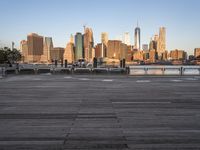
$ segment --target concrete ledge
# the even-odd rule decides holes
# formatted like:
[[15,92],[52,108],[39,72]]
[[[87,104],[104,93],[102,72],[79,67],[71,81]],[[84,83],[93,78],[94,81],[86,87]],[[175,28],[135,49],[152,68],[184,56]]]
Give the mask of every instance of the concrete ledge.
[[30,69],[27,68],[25,69],[21,69],[19,70],[19,74],[35,74],[35,69],[28,68]]
[[130,75],[200,75],[200,66],[130,66]]
[[49,68],[39,68],[41,69],[37,69],[37,74],[47,73],[51,73],[51,69]]
[[163,68],[147,68],[147,75],[163,75]]
[[110,74],[127,74],[126,69],[122,68],[110,68],[109,71]]
[[11,69],[7,69],[5,70],[5,74],[16,74],[16,69],[12,68]]
[[92,73],[95,74],[108,74],[108,68],[94,68],[93,70],[92,68]]
[[92,72],[90,68],[75,68],[73,73],[78,74],[90,74]]
[[71,74],[72,73],[72,69],[70,68],[55,68],[53,72],[56,74]]
[[163,74],[166,75],[181,75],[181,67],[169,66],[165,66],[163,69]]
[[185,75],[200,75],[200,66],[184,66],[182,70],[182,74]]

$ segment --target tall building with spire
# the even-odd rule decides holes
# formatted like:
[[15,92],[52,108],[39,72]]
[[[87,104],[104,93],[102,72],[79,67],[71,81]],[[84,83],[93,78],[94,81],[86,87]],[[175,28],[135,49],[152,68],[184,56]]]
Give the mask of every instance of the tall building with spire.
[[93,55],[92,53],[94,46],[93,32],[91,28],[85,27],[84,30],[84,59],[85,57],[86,61],[91,61],[93,58],[92,59]]
[[139,38],[141,38],[140,34],[141,36],[141,31],[137,22],[137,27],[135,29],[135,35],[134,33],[135,37],[135,44],[134,42],[135,46],[135,50],[136,49],[140,50],[141,48],[141,39]]

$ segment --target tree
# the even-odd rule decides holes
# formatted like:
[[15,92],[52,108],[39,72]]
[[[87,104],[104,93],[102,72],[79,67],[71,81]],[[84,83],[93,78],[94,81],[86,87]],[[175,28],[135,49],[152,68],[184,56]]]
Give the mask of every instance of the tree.
[[1,47],[0,52],[0,64],[3,64],[6,60],[6,53]]
[[1,65],[3,63],[10,63],[8,64],[16,63],[16,62],[21,60],[22,56],[20,52],[16,49],[11,50],[10,48],[6,47],[2,48],[0,50],[0,61]]

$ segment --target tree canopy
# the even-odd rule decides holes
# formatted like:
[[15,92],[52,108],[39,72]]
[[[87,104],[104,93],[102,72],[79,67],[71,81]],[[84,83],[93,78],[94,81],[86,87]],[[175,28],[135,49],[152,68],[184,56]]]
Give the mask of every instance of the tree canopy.
[[21,54],[19,51],[20,50],[15,49],[11,50],[10,48],[6,47],[2,48],[0,48],[0,64],[7,63],[11,64],[21,60],[22,55]]

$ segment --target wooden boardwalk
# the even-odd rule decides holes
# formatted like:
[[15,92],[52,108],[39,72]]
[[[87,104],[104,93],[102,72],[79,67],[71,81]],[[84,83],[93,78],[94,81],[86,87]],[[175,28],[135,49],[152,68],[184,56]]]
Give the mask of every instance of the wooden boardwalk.
[[0,150],[79,150],[115,150],[150,149],[154,150],[169,149],[178,149],[182,150],[187,149],[200,149],[200,77],[140,77],[118,76],[107,76],[99,75],[95,76],[83,75],[76,76],[52,75],[23,76],[12,76],[4,79],[0,79]]

